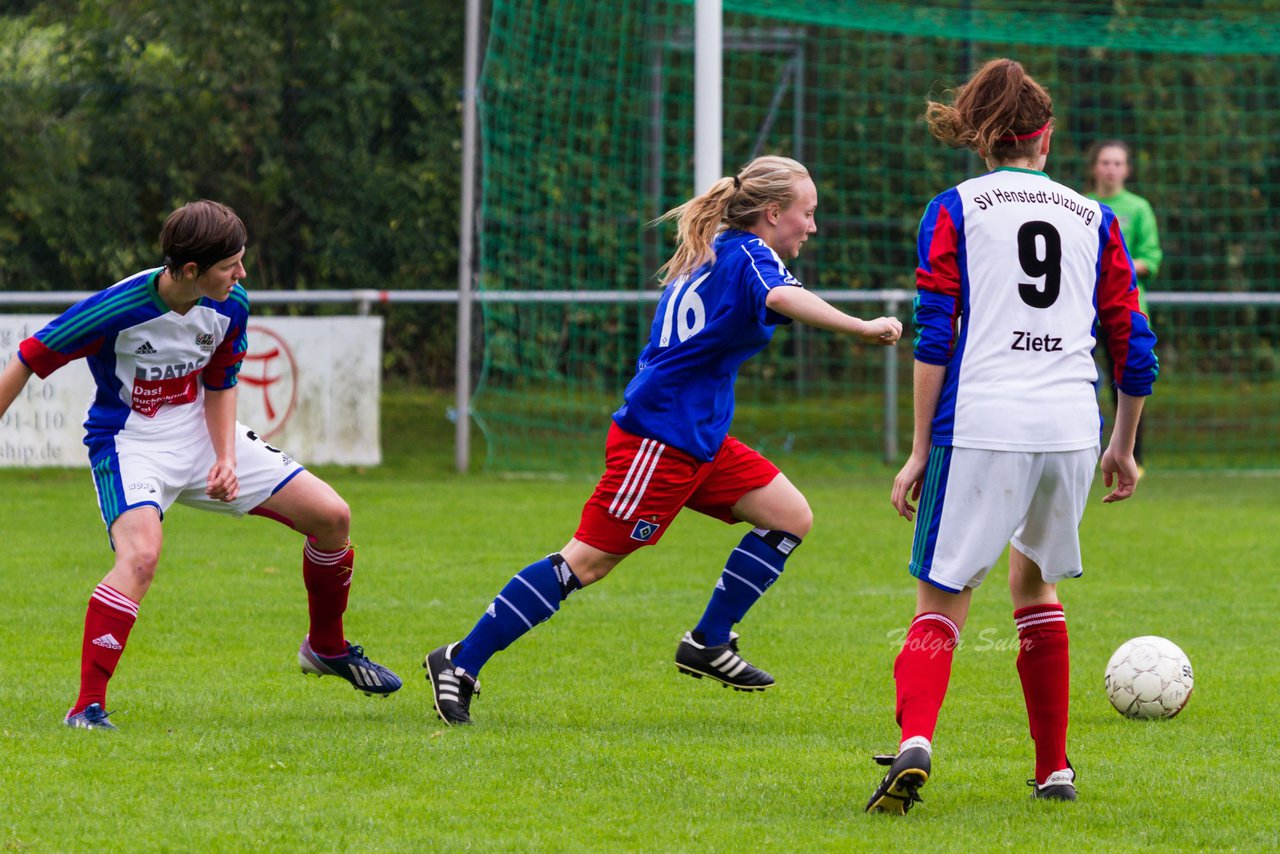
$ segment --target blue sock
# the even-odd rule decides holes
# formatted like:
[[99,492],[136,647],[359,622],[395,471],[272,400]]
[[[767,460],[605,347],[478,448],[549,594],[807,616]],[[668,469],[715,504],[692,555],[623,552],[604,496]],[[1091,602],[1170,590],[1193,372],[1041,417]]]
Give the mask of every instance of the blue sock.
[[695,629],[707,646],[717,646],[728,642],[731,628],[742,619],[750,608],[781,574],[788,556],[801,542],[800,538],[783,531],[773,531],[757,528],[746,535],[730,555],[701,620]]
[[452,656],[453,664],[474,677],[495,653],[504,649],[521,636],[556,613],[563,599],[582,586],[560,554],[553,554],[520,570],[500,592]]

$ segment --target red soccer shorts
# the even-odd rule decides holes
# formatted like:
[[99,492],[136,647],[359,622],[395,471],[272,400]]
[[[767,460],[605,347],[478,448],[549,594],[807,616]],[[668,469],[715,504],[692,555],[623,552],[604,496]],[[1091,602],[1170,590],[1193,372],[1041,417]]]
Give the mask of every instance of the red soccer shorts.
[[739,521],[730,510],[745,494],[769,484],[780,472],[769,460],[731,436],[726,438],[711,462],[703,462],[676,448],[626,432],[613,423],[606,444],[606,471],[584,507],[576,539],[611,554],[628,554],[641,547],[656,543],[684,506],[730,524]]

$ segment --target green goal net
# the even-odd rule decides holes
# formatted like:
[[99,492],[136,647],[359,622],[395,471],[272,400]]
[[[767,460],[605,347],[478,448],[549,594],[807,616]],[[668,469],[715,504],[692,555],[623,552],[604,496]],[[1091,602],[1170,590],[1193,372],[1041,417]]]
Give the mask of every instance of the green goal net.
[[[793,156],[809,166],[819,188],[818,233],[792,267],[809,288],[834,293],[851,313],[872,317],[890,310],[909,321],[910,305],[884,298],[914,288],[915,232],[923,208],[934,194],[985,168],[975,157],[932,141],[920,120],[925,97],[961,82],[985,59],[1005,55],[1021,61],[1054,96],[1058,129],[1047,171],[1060,182],[1084,188],[1087,148],[1098,139],[1123,138],[1134,150],[1130,189],[1151,200],[1159,222],[1165,263],[1149,289],[1163,372],[1145,419],[1148,464],[1162,468],[1280,469],[1280,146],[1280,1],[1167,4],[1160,2],[883,2],[728,0],[724,3],[724,168],[727,173],[760,152]],[[483,358],[473,412],[487,439],[488,465],[499,470],[590,470],[600,465],[604,434],[646,335],[657,295],[654,273],[670,252],[672,231],[645,227],[649,220],[693,194],[694,3],[657,0],[495,0],[480,84],[483,182],[480,234]],[[910,447],[910,337],[890,353],[796,325],[782,330],[740,376],[734,434],[772,456],[821,455],[839,463],[877,463]]]

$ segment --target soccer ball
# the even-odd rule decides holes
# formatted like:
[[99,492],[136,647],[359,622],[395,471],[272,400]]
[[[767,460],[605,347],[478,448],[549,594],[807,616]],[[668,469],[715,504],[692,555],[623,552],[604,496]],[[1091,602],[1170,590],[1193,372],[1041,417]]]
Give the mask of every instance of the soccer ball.
[[1193,672],[1189,659],[1177,645],[1162,637],[1144,636],[1132,639],[1121,645],[1112,656],[1106,667],[1104,684],[1108,698],[1113,706],[1124,716],[1137,719],[1171,718],[1179,713],[1187,703],[1193,688]]

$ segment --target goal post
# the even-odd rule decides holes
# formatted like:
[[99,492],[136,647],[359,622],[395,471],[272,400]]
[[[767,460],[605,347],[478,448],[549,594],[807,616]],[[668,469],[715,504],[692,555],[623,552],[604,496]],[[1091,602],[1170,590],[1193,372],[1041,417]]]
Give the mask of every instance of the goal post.
[[723,31],[723,12],[721,0],[696,0],[695,49],[695,180],[692,189],[694,194],[704,192],[723,175],[722,123]]

